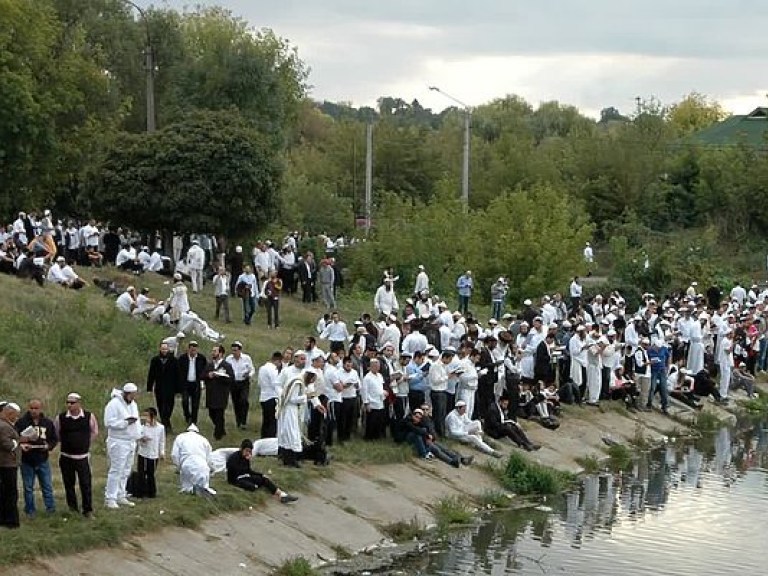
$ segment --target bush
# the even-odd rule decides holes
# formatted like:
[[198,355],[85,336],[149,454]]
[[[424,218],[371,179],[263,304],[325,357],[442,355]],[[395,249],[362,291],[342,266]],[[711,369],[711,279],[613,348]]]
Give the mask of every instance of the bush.
[[563,491],[573,479],[571,475],[532,462],[526,459],[522,454],[512,453],[509,457],[501,477],[502,484],[508,489],[522,495],[536,494],[541,495],[555,494]]
[[442,529],[457,525],[465,525],[471,523],[474,517],[469,501],[466,497],[458,496],[447,496],[438,500],[434,508],[434,514],[439,528]]

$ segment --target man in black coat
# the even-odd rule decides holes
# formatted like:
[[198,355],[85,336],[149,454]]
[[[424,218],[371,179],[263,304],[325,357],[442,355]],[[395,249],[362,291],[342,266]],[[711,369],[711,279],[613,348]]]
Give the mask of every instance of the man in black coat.
[[527,451],[539,450],[540,446],[531,442],[525,433],[516,421],[508,417],[509,407],[509,397],[503,394],[496,403],[495,401],[490,405],[484,420],[484,429],[488,436],[495,439],[499,439],[507,437],[520,447]]
[[161,422],[165,427],[167,433],[172,434],[171,419],[174,408],[176,393],[181,390],[179,386],[179,377],[177,360],[170,352],[168,344],[162,343],[159,350],[159,354],[151,359],[147,377],[147,391],[155,393],[156,403]]
[[316,289],[315,285],[317,276],[317,269],[312,252],[307,252],[303,259],[298,263],[297,267],[299,280],[302,288],[302,302],[309,303],[313,302],[317,300]]
[[221,345],[215,345],[211,352],[211,360],[206,366],[204,378],[206,385],[206,407],[214,427],[214,439],[219,440],[226,435],[224,415],[228,405],[231,384],[235,377],[232,366],[225,359],[225,348]]
[[188,345],[188,352],[178,358],[178,380],[182,395],[182,406],[185,418],[187,424],[197,424],[198,415],[202,388],[201,384],[203,380],[207,364],[207,360],[205,356],[199,353],[197,341],[192,340]]

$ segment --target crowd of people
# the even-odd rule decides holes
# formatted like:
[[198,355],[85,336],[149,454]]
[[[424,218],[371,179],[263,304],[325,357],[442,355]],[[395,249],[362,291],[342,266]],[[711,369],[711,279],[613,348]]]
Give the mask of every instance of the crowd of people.
[[[333,253],[344,244],[329,240],[318,267],[311,251],[297,258],[297,235],[289,234],[279,252],[270,241],[259,242],[247,263],[239,245],[228,258],[218,258],[200,237],[191,239],[183,271],[176,270],[169,298],[158,302],[131,286],[117,291],[116,307],[123,312],[164,323],[176,332],[164,340],[149,364],[146,386],[156,406],[140,413],[137,402],[138,387],[130,383],[114,391],[104,413],[109,464],[104,506],[109,509],[134,506],[131,496],[156,497],[155,465],[165,454],[165,435],[172,435],[172,416],[180,398],[186,430],[175,436],[170,456],[178,469],[181,491],[214,497],[209,478],[213,470],[226,468],[229,483],[249,491],[264,486],[283,503],[295,500],[249,466],[253,453],[275,456],[287,467],[301,467],[303,460],[326,466],[330,461],[328,448],[357,436],[371,442],[388,440],[408,444],[422,460],[439,460],[456,467],[471,465],[473,458],[454,449],[457,445],[497,458],[504,442],[530,452],[541,447],[530,440],[518,420],[526,419],[553,430],[559,427],[563,403],[596,406],[605,401],[623,401],[631,410],[651,410],[658,394],[660,411],[668,413],[671,397],[697,410],[708,399],[727,405],[733,390],[740,387],[753,396],[756,371],[768,369],[768,290],[735,286],[726,297],[715,285],[701,294],[695,281],[682,291],[659,298],[647,293],[633,310],[618,292],[585,298],[578,276],[570,284],[567,299],[558,293],[524,301],[519,314],[507,313],[508,280],[503,275],[490,287],[491,315],[484,325],[472,311],[475,282],[470,269],[457,278],[454,312],[444,298],[431,293],[429,274],[423,265],[414,270],[414,288],[401,289],[402,307],[397,296],[399,279],[387,269],[373,298],[373,311],[347,324],[335,307],[340,278]],[[59,463],[69,508],[91,516],[89,449],[100,430],[95,415],[82,407],[79,394],[67,396],[67,409],[50,422],[42,414],[40,400],[32,400],[25,415],[15,403],[5,403],[0,416],[0,525],[19,525],[9,503],[15,499],[16,466],[21,465],[26,514],[35,515],[34,478],[40,482],[47,511],[55,510],[47,455],[59,444]],[[276,351],[258,368],[240,340],[224,346],[225,337],[191,311],[184,275],[191,279],[193,294],[203,291],[206,267],[211,266],[217,320],[231,321],[228,299],[235,294],[243,300],[243,323],[251,324],[258,300],[264,305],[267,328],[279,329],[279,295],[301,290],[304,303],[321,299],[328,310],[300,346]],[[199,409],[204,402],[216,441],[226,438],[230,403],[236,428],[247,431],[252,399],[260,405],[259,439],[217,452],[199,431]],[[186,340],[188,333],[212,341],[208,358],[195,338]],[[18,247],[24,221],[4,240]],[[141,275],[139,254],[121,263]],[[42,245],[50,245],[50,227],[42,223]],[[113,260],[94,243],[102,264]],[[52,254],[33,256],[54,262]]]

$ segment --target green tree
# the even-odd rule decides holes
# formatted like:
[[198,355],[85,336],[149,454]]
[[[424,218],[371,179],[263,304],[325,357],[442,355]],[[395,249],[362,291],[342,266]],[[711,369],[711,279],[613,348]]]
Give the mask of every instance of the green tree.
[[208,232],[220,234],[227,238],[238,238],[262,229],[276,217],[281,171],[281,164],[268,138],[258,132],[235,110],[222,111],[199,111],[189,115],[185,121],[170,125],[153,134],[122,134],[107,151],[103,160],[91,176],[89,198],[94,215],[110,221],[123,223],[138,229],[183,232]]
[[728,114],[717,101],[711,100],[706,96],[697,92],[692,92],[679,102],[671,106],[669,110],[669,121],[679,135],[685,135],[702,130],[726,118]]

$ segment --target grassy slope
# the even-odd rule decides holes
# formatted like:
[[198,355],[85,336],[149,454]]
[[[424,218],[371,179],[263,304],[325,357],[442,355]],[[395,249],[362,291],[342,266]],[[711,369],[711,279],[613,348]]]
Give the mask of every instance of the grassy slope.
[[[50,415],[63,411],[66,393],[77,390],[84,398],[84,405],[95,412],[100,422],[112,388],[134,380],[143,391],[148,362],[167,330],[143,321],[135,321],[115,312],[112,298],[106,298],[93,286],[76,293],[51,286],[42,287],[0,274],[0,360],[0,398],[11,399],[23,405],[33,396],[43,400],[45,412]],[[93,450],[95,521],[89,522],[67,512],[55,452],[52,458],[54,482],[59,513],[51,517],[40,515],[34,520],[23,519],[21,530],[3,532],[0,565],[6,565],[37,556],[77,551],[96,546],[116,545],[126,532],[139,533],[171,526],[193,527],[210,515],[228,511],[244,510],[266,496],[230,489],[219,477],[213,484],[221,493],[213,502],[177,494],[177,478],[170,464],[161,465],[158,474],[159,499],[140,503],[133,510],[106,511],[101,504],[106,475],[103,431]],[[314,324],[323,311],[319,305],[306,306],[285,298],[282,304],[282,328],[276,331],[267,331],[261,309],[250,327],[242,325],[239,300],[231,300],[233,324],[213,323],[226,334],[225,346],[239,338],[258,366],[274,351],[288,345],[301,345],[305,336],[314,333]],[[401,461],[409,458],[409,450],[386,442],[374,447],[354,442],[334,453],[337,461],[351,463]],[[331,469],[305,468],[299,472],[283,470],[272,459],[263,464],[282,487],[291,490],[304,488],[312,478],[333,473]],[[243,437],[256,437],[259,423],[257,395],[252,389],[248,433],[233,430],[231,406],[227,416],[229,436],[219,442],[213,442],[214,448],[238,445]],[[141,278],[122,277],[123,282],[150,287],[152,294],[163,298],[168,291],[165,278],[154,275]],[[203,295],[190,295],[192,305],[204,318],[213,319],[214,299],[208,286]],[[212,427],[202,407],[200,421],[202,433],[212,439]],[[367,306],[357,301],[347,306],[347,315],[358,314]],[[174,428],[184,428],[178,401],[174,416]],[[153,398],[146,394],[138,398],[140,407],[153,405]],[[211,347],[202,343],[201,351],[207,354]],[[42,505],[38,492],[38,509]]]

